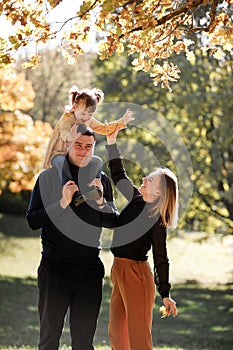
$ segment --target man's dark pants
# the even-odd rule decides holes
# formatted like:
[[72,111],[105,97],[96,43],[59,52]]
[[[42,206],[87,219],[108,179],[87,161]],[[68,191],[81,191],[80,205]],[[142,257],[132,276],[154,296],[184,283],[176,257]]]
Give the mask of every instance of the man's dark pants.
[[96,328],[102,297],[102,291],[104,272],[104,266],[99,258],[95,258],[95,262],[89,259],[76,262],[75,264],[71,263],[56,261],[50,258],[42,258],[38,271],[39,303],[40,331],[39,350],[59,350],[59,342],[62,332],[66,315],[69,307],[70,309],[70,328],[72,344],[72,350],[93,350],[93,339]]

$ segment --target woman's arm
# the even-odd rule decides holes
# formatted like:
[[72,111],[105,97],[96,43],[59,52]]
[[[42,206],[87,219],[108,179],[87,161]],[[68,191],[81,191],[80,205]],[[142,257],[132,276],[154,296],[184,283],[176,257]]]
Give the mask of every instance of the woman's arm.
[[106,148],[108,153],[108,164],[110,171],[111,177],[118,190],[123,194],[128,201],[130,201],[134,198],[140,194],[138,190],[134,185],[127,175],[122,161],[121,153],[118,147],[117,148],[116,140],[118,133],[120,129],[116,128],[115,132],[111,134],[106,136],[107,138],[107,144]]
[[154,270],[155,282],[158,287],[158,290],[161,296],[164,305],[166,309],[166,316],[173,315],[173,318],[177,316],[176,302],[171,298],[170,294],[170,290],[171,286],[169,282],[169,260],[167,254],[167,247],[166,243],[167,239],[167,232],[166,227],[162,226],[160,218],[153,227],[152,230],[152,247],[154,263]]
[[154,268],[155,282],[158,287],[158,290],[162,298],[169,297],[170,288],[171,288],[169,281],[169,260],[167,254],[167,248],[166,244],[167,234],[166,227],[163,226],[159,218],[154,225],[151,230],[152,242],[152,248],[154,264]]
[[108,177],[105,173],[102,173],[101,178],[101,179],[97,178],[93,180],[90,184],[90,186],[94,186],[98,187],[101,191],[102,195],[98,200],[96,200],[97,207],[99,212],[102,217],[102,223],[103,227],[110,228],[114,228],[116,224],[116,221],[119,215],[119,213],[114,200],[112,188],[111,183]]
[[123,194],[128,201],[131,201],[134,197],[139,195],[140,194],[138,190],[134,185],[127,175],[121,158],[121,154],[116,144],[111,144],[113,145],[108,145],[106,146],[108,153],[108,164],[110,171],[111,177],[118,190]]

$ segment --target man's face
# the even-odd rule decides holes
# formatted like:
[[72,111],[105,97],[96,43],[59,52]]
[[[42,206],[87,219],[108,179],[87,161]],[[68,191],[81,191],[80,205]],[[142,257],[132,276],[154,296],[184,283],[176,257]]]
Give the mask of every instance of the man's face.
[[69,159],[71,163],[79,167],[85,167],[90,161],[94,152],[95,141],[93,136],[83,135],[81,135],[77,134],[77,138],[71,143],[68,149]]

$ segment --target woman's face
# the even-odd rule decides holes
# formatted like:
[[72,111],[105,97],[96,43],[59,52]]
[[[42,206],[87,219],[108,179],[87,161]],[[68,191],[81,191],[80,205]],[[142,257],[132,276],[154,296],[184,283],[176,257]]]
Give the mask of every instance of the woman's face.
[[161,184],[160,186],[161,180],[161,176],[162,175],[154,173],[156,174],[151,174],[146,177],[142,178],[142,183],[138,189],[139,191],[142,195],[145,202],[152,203],[158,199],[160,197],[161,193]]

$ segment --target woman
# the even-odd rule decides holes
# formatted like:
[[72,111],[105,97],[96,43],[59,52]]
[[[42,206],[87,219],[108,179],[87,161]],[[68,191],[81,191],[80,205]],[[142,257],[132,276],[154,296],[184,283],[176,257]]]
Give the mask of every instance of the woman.
[[[167,227],[175,228],[177,224],[178,202],[178,189],[176,176],[167,168],[159,168],[144,178],[140,187],[136,188],[127,176],[120,156],[120,152],[116,144],[116,138],[118,130],[112,134],[107,136],[107,145],[110,173],[115,184],[130,203],[123,209],[116,221],[112,246],[111,250],[114,255],[114,260],[111,272],[111,278],[113,286],[110,305],[109,333],[111,348],[115,350],[153,350],[151,331],[152,323],[152,313],[155,297],[156,283],[168,316],[177,316],[176,302],[170,297],[169,268],[166,245],[166,233]],[[154,266],[154,275],[148,262],[148,252],[152,246]]]

